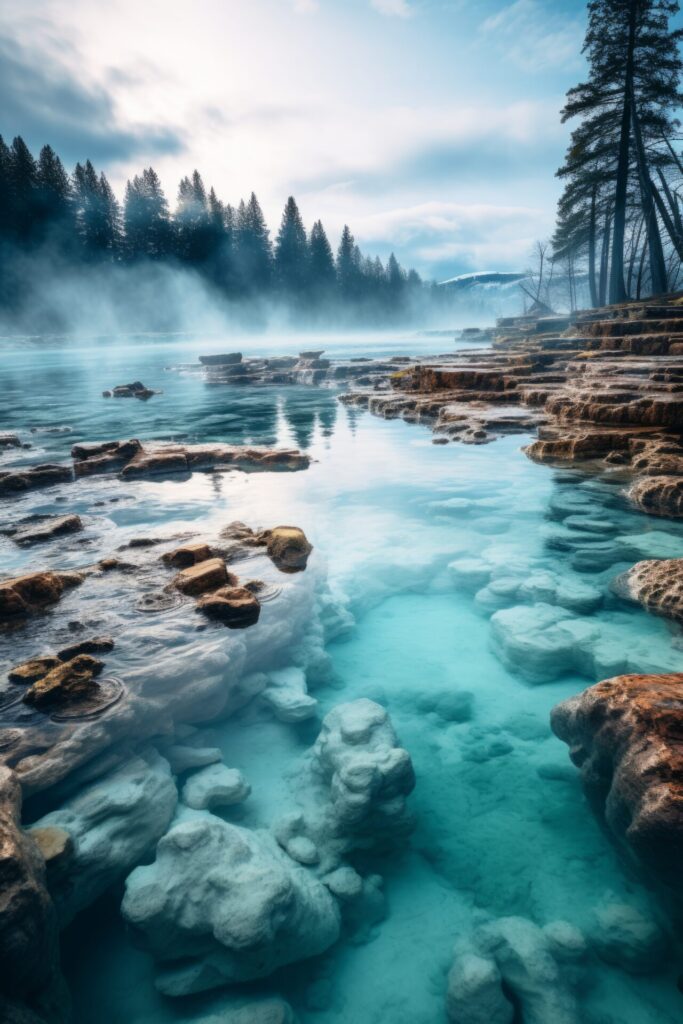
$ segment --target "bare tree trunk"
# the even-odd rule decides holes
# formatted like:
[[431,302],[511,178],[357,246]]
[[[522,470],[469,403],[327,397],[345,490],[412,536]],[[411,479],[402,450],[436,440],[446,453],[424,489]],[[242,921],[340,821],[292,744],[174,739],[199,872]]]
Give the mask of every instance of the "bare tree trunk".
[[637,0],[631,0],[629,7],[629,34],[625,82],[617,170],[614,209],[614,221],[612,243],[612,254],[609,293],[609,300],[611,304],[625,301],[627,297],[624,281],[624,243],[626,219],[626,205],[629,169],[631,117],[632,84],[636,26],[636,10]]
[[659,170],[659,176],[669,204],[668,209],[656,187],[652,182],[653,197],[669,237],[679,256],[683,259],[683,224],[681,224],[680,214],[661,170]]
[[605,217],[601,250],[599,288],[599,306],[605,306],[607,299],[607,291],[610,248],[611,226],[612,217],[611,210],[608,208],[605,213]]
[[597,186],[594,185],[591,198],[590,221],[589,227],[588,250],[588,270],[591,306],[595,309],[598,305],[598,296],[596,276],[596,218]]
[[639,252],[640,243],[644,221],[643,217],[641,216],[638,223],[637,234],[633,237],[629,262],[628,277],[628,286],[629,294],[633,294],[633,278],[636,260]]
[[651,287],[654,294],[664,294],[667,288],[666,266],[653,194],[655,188],[650,178],[649,169],[641,132],[640,121],[636,107],[632,76],[630,83],[631,99],[631,116],[633,128],[642,206],[645,219],[650,265]]
[[640,300],[642,292],[642,286],[647,250],[647,242],[645,241],[642,247],[637,282],[636,298]]

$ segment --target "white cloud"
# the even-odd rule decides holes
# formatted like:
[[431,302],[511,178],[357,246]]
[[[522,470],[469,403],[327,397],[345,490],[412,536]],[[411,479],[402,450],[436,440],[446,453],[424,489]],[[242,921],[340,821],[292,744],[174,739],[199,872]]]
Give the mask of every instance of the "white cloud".
[[302,15],[312,14],[318,12],[320,8],[319,0],[293,0],[293,8],[295,13]]
[[388,16],[403,18],[408,18],[412,16],[413,11],[409,5],[408,0],[370,0],[372,8],[381,14]]
[[549,69],[581,67],[581,50],[585,28],[582,16],[576,13],[562,13],[539,0],[515,0],[497,13],[487,18],[481,25],[481,32],[497,44],[501,55],[526,71],[544,71]]

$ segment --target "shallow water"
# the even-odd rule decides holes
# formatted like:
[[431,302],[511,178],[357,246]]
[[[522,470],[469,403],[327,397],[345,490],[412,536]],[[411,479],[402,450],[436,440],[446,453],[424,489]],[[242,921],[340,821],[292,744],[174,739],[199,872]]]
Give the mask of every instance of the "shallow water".
[[[73,442],[122,437],[204,439],[298,446],[310,452],[314,464],[304,473],[195,475],[191,480],[125,482],[99,478],[5,503],[3,518],[35,511],[77,511],[85,518],[88,560],[103,556],[135,536],[191,530],[208,534],[233,519],[261,526],[292,522],[302,527],[315,548],[307,571],[291,585],[324,595],[309,626],[325,633],[328,664],[315,693],[322,715],[341,702],[367,696],[385,705],[416,769],[417,787],[410,800],[418,822],[408,850],[371,867],[384,876],[389,915],[358,942],[343,940],[320,958],[284,971],[247,991],[287,997],[303,1024],[427,1024],[443,1020],[446,979],[454,943],[487,916],[521,915],[542,925],[561,918],[590,933],[593,911],[610,894],[660,915],[656,897],[635,880],[593,818],[564,745],[549,732],[548,717],[553,704],[616,671],[681,669],[681,636],[672,626],[612,597],[608,581],[640,557],[683,556],[683,527],[629,512],[617,484],[534,465],[519,451],[525,438],[509,438],[484,447],[433,446],[429,430],[348,410],[327,389],[211,387],[187,367],[204,348],[160,339],[150,342],[13,346],[2,363],[0,386],[7,397],[1,429],[21,431],[36,447],[6,456],[3,463],[64,457]],[[163,1024],[220,1012],[230,999],[221,991],[175,1003],[155,994],[151,959],[131,945],[117,912],[116,892],[69,928],[64,956],[78,1024]],[[288,726],[250,708],[206,729],[206,743],[221,746],[226,764],[240,768],[252,785],[252,797],[225,817],[250,827],[269,827],[285,805],[296,805],[298,765],[317,732],[316,722]],[[635,975],[591,957],[579,970],[576,989],[582,1019],[593,1024],[673,1024],[683,1013],[673,961],[650,975]],[[509,595],[533,574],[555,573],[554,586],[593,587],[586,611],[576,612],[551,664],[518,652],[514,641],[535,631],[540,592]],[[153,651],[163,658],[181,611],[151,618],[145,639],[119,643],[110,666],[123,677]],[[83,546],[68,540],[25,552],[0,539],[4,570],[83,564]],[[114,601],[120,625],[135,621],[122,590],[85,596],[75,591],[62,602],[64,614],[95,619]],[[327,345],[337,354],[383,355],[417,350],[416,339],[356,338]],[[138,378],[165,393],[146,402],[100,399],[101,389]],[[247,633],[256,646],[260,631],[288,613],[284,596],[265,605],[261,621]],[[511,630],[492,629],[490,615],[510,605],[523,611]],[[225,630],[186,638],[189,644],[227,645],[235,638]],[[17,636],[2,660],[13,664],[35,638]],[[490,580],[512,580],[505,597],[486,589]],[[293,655],[309,628],[291,623]],[[55,426],[70,427],[69,434],[40,432]],[[601,521],[603,527],[586,531],[586,519]],[[277,655],[282,666],[290,662],[287,647]],[[443,342],[422,339],[423,352]],[[453,713],[452,693],[465,694]]]

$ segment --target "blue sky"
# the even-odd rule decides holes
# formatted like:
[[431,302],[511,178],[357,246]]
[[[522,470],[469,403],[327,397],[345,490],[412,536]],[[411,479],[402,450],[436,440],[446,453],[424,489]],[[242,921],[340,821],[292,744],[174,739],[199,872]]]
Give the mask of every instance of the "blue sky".
[[307,223],[321,216],[335,244],[344,221],[349,223],[363,249],[386,256],[391,250],[429,277],[442,278],[470,270],[523,268],[534,240],[551,233],[558,186],[553,174],[563,158],[568,132],[558,117],[566,89],[581,77],[585,5],[575,0],[196,0],[192,3],[112,0],[104,6],[88,0],[26,0],[5,15],[0,47],[0,86],[3,96],[1,132],[8,138],[20,132],[34,149],[49,140],[70,164],[90,156],[121,192],[127,177],[152,163],[173,203],[179,178],[196,167],[224,200],[234,202],[255,189],[274,228],[288,194],[296,195]]

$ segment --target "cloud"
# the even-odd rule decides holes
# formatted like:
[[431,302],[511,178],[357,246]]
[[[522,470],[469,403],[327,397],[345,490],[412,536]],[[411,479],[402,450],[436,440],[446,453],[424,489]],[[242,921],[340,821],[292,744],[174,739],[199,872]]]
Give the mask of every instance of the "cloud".
[[479,30],[495,45],[501,56],[526,72],[537,72],[560,68],[571,69],[581,67],[581,50],[585,28],[584,17],[575,10],[570,13],[566,9],[560,13],[555,5],[539,0],[515,0],[500,11],[484,20]]
[[[57,58],[46,49],[38,53],[25,47],[16,39],[0,37],[0,93],[3,97],[3,127],[9,138],[16,134],[22,135],[29,146],[35,149],[49,142],[68,163],[89,158],[98,163],[115,163],[128,160],[140,153],[146,156],[176,154],[184,149],[179,133],[167,126],[148,124],[133,126],[120,125],[110,93],[100,86],[84,83],[71,75]],[[77,56],[69,52],[73,66],[79,67]]]
[[372,8],[382,15],[393,17],[406,18],[411,17],[414,12],[409,5],[408,0],[370,0]]
[[318,0],[293,0],[293,8],[295,13],[301,15],[313,14],[319,11],[320,5]]

